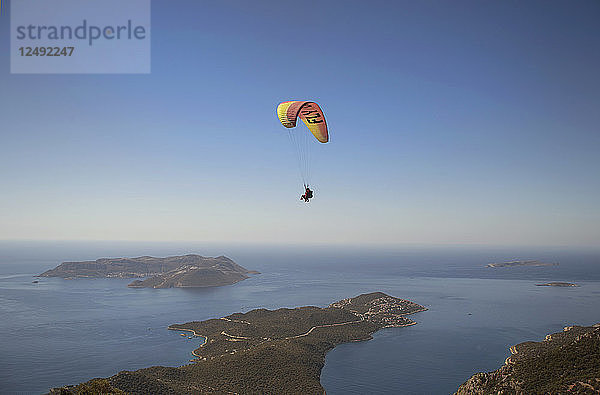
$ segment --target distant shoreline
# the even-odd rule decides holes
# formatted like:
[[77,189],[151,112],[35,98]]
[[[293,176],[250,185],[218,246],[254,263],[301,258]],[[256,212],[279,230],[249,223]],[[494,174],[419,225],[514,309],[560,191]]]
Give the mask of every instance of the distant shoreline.
[[36,277],[59,277],[67,279],[82,278],[139,278],[127,285],[131,288],[184,288],[211,287],[231,285],[246,279],[253,274],[259,274],[259,272],[242,267],[226,256],[206,257],[195,254],[189,254],[178,256],[170,256],[162,258],[149,256],[145,256],[130,258],[100,258],[93,261],[82,261],[64,262],[54,268],[41,273]]
[[485,267],[490,268],[502,268],[521,267],[525,266],[534,267],[555,266],[559,266],[559,263],[552,263],[544,262],[537,260],[513,260],[511,261],[492,263],[487,264]]
[[574,283],[562,282],[547,282],[549,283],[537,284],[535,285],[538,286],[542,286],[561,287],[579,287],[579,285]]

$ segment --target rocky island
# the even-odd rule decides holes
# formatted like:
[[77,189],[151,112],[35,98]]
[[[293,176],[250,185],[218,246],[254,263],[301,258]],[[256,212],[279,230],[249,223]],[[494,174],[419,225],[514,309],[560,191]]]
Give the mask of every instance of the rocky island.
[[379,292],[375,292],[335,302],[324,308],[313,306],[272,310],[258,309],[243,313],[237,313],[221,318],[170,325],[168,329],[205,337],[205,343],[195,350],[193,363],[176,368],[168,367],[152,367],[135,371],[124,371],[106,379],[96,379],[74,386],[52,389],[51,394],[102,393],[126,393],[137,394],[258,393],[271,394],[294,393],[325,393],[319,380],[326,353],[340,343],[368,340],[374,332],[387,327],[402,327],[416,324],[405,316],[426,310],[423,306]]
[[515,260],[511,261],[494,263],[490,263],[485,266],[491,268],[509,267],[530,266],[536,267],[547,266],[557,266],[559,263],[550,263],[544,262],[537,260]]
[[572,326],[567,327],[561,332],[548,335],[542,342],[524,342],[511,347],[510,351],[512,355],[507,358],[504,366],[493,372],[476,374],[458,388],[456,395],[487,394],[565,394],[569,393],[588,394],[595,394],[600,393],[600,323],[590,327]]
[[93,261],[65,262],[53,269],[40,274],[39,277],[61,277],[66,279],[81,278],[131,278],[140,277],[146,279],[133,281],[129,286],[134,287],[168,288],[175,287],[203,287],[227,285],[235,283],[248,278],[248,274],[254,274],[259,273],[244,268],[225,256],[213,257],[205,257],[193,254],[160,258],[147,256],[132,258],[103,258]]
[[549,283],[537,284],[535,285],[538,286],[544,286],[563,287],[578,287],[578,285],[574,283],[562,282],[547,282]]

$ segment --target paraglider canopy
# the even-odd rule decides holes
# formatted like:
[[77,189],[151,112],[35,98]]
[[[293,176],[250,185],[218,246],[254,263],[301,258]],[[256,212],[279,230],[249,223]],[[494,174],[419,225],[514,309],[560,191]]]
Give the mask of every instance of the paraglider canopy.
[[327,143],[329,140],[327,125],[322,111],[318,104],[310,101],[287,101],[279,104],[277,108],[277,115],[283,126],[287,128],[292,128],[296,126],[297,119],[299,116],[317,140],[322,143]]

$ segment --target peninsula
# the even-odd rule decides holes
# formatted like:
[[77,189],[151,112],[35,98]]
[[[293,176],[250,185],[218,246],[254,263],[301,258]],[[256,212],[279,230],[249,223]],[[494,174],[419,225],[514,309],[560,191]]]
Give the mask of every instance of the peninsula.
[[535,267],[548,266],[558,266],[558,263],[550,263],[544,262],[537,260],[515,260],[511,261],[494,263],[490,263],[485,266],[491,268],[508,267],[531,266]]
[[193,254],[160,258],[147,256],[132,258],[102,258],[94,261],[64,262],[55,268],[42,273],[38,277],[59,277],[67,279],[82,278],[133,278],[140,277],[146,279],[133,281],[129,286],[134,287],[168,288],[175,287],[203,287],[227,285],[235,283],[248,278],[248,274],[254,274],[258,273],[244,268],[225,256],[213,257],[205,257]]
[[205,343],[193,351],[193,363],[176,368],[168,367],[154,367],[133,371],[124,371],[106,379],[96,379],[74,386],[52,389],[52,394],[97,393],[165,394],[172,393],[260,393],[271,394],[294,393],[325,393],[319,380],[326,353],[340,343],[368,340],[374,332],[387,327],[402,327],[416,324],[405,316],[426,310],[423,306],[379,292],[375,292],[335,302],[324,308],[311,306],[273,310],[258,309],[243,313],[236,313],[223,318],[169,325],[168,329],[205,337]]
[[459,387],[455,395],[488,394],[535,394],[600,393],[600,323],[589,327],[573,326],[565,327],[563,332],[548,335],[542,342],[526,342],[510,347],[511,356],[506,359],[504,366],[494,371],[487,373],[477,373]]

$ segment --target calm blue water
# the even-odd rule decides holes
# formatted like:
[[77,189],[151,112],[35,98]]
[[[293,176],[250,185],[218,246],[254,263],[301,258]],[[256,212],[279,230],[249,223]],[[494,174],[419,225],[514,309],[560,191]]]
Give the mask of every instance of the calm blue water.
[[[383,329],[367,342],[340,345],[328,354],[321,380],[328,394],[357,393],[451,393],[474,372],[497,369],[508,355],[508,346],[527,340],[539,340],[547,334],[572,324],[589,325],[600,321],[600,251],[506,248],[431,248],[405,247],[391,250],[321,247],[302,248],[169,244],[0,242],[0,393],[41,393],[53,387],[112,375],[121,370],[131,370],[154,365],[178,366],[187,363],[202,338],[187,339],[165,328],[170,324],[218,317],[259,307],[273,308],[309,305],[324,306],[339,299],[373,291],[381,291],[425,305],[430,310],[411,317],[419,324],[411,327]],[[94,259],[106,256],[172,255],[192,252],[210,256],[225,254],[243,266],[263,273],[235,285],[208,289],[128,289],[128,280],[108,279],[84,280],[40,279],[40,284],[33,284],[33,276],[66,260]],[[561,262],[558,267],[495,269],[483,268],[486,263],[516,258],[527,258]],[[577,288],[535,287],[541,281],[576,281],[582,286]]]

